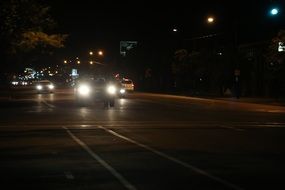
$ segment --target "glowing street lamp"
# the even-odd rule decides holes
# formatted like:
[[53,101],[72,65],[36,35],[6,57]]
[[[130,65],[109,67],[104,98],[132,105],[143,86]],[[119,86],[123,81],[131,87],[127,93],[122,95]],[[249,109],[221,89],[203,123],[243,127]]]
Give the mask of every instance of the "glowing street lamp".
[[94,62],[93,61],[89,61],[90,65],[93,65]]
[[89,55],[93,55],[93,52],[91,51],[90,50]]
[[210,24],[214,22],[215,18],[214,20],[214,17],[211,17],[211,16],[207,18],[207,22]]
[[103,51],[99,50],[101,51],[98,51],[98,55],[101,56],[103,56]]
[[78,60],[77,63],[78,64],[82,63]]
[[67,60],[64,60],[64,64],[67,64]]

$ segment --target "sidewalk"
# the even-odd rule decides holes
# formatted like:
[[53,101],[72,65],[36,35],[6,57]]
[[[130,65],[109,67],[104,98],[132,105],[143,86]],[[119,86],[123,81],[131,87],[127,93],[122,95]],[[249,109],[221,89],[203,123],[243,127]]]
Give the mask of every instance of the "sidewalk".
[[191,99],[201,101],[215,101],[227,103],[226,102],[240,103],[247,104],[245,103],[254,104],[264,105],[273,106],[278,106],[285,107],[285,98],[281,98],[277,100],[273,98],[252,97],[241,97],[238,99],[235,97],[225,97],[209,95],[210,96],[204,95],[192,95],[184,93],[175,93],[144,93],[142,94],[147,94],[153,96],[160,95],[166,97],[173,97]]
[[[273,99],[275,98],[257,97],[241,97],[238,99],[235,97],[230,97],[212,96],[188,96],[191,97],[200,98],[209,99],[220,100],[234,102],[246,103],[250,103],[266,105],[284,106],[285,108],[285,98]],[[189,95],[184,95],[187,96]]]
[[[251,103],[267,105],[284,106],[285,106],[285,99],[278,99],[278,100],[271,98],[263,98],[255,97],[257,98],[245,97],[241,97],[238,99],[234,97],[223,98],[221,97],[215,97],[213,99],[229,101],[236,102]],[[208,97],[211,99],[212,99],[212,98]]]
[[214,95],[200,95],[194,94],[196,95],[185,93],[168,93],[172,95],[191,97],[196,98],[208,99],[221,100],[234,102],[247,103],[261,104],[266,105],[285,106],[285,97],[284,97],[277,99],[265,97],[240,97],[238,100],[236,97],[230,96],[223,96],[225,97]]

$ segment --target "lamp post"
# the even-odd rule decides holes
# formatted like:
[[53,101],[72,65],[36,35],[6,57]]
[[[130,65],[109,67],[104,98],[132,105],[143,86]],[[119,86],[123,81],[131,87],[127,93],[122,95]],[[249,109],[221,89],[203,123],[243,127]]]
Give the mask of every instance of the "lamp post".
[[[103,56],[104,54],[104,52],[102,50],[98,50],[97,55],[99,56]],[[89,51],[89,55],[92,56],[94,55],[94,52],[93,51]]]
[[[96,55],[93,51],[89,51],[90,58],[89,60],[89,64],[92,65],[96,64],[103,65],[105,64],[100,62],[100,57],[103,58],[104,56],[104,51],[102,50],[98,50],[97,53],[97,57]],[[95,56],[95,59],[94,57]]]

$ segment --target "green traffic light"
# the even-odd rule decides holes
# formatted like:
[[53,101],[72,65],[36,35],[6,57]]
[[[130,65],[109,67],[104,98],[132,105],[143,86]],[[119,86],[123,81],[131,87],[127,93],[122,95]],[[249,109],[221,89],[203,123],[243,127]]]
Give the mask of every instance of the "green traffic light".
[[276,8],[272,8],[274,9],[271,9],[270,13],[272,14],[270,15],[274,15],[273,16],[278,14],[279,12],[280,11]]

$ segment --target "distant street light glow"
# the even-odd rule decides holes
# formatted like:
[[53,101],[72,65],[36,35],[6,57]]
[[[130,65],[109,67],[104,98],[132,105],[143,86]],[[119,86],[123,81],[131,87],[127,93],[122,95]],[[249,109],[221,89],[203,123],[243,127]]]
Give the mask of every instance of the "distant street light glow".
[[89,55],[93,55],[93,52],[91,51],[90,50]]
[[65,65],[67,62],[67,60],[64,60]]
[[173,28],[173,32],[177,32],[179,30],[177,28]]
[[82,63],[78,60],[77,63],[78,64]]
[[103,51],[99,50],[101,51],[98,51],[98,55],[102,56],[103,55]]
[[214,22],[214,18],[212,17],[208,17],[207,21],[209,22],[207,23],[213,23]]

